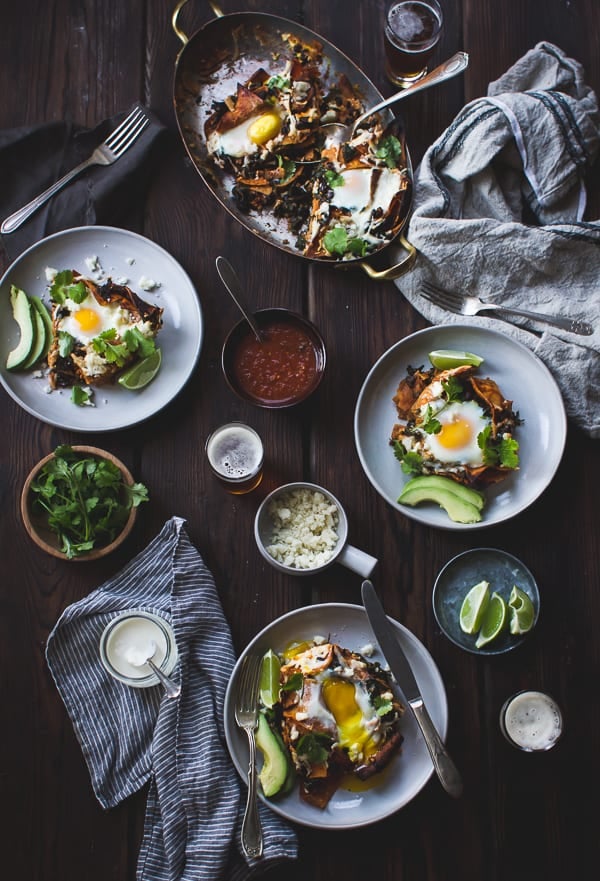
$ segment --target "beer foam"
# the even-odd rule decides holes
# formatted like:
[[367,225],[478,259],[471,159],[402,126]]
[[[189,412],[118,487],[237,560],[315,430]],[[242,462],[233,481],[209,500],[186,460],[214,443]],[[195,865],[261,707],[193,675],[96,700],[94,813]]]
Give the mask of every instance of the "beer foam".
[[545,750],[553,746],[560,736],[562,731],[562,720],[560,712],[557,706],[549,696],[540,692],[530,691],[518,694],[511,700],[506,708],[504,716],[504,725],[507,735],[515,744],[523,749],[532,751]]

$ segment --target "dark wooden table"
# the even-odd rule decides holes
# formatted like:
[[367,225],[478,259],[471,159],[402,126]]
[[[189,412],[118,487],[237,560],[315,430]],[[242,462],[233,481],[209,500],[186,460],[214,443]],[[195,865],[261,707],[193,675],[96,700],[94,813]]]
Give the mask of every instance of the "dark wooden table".
[[[199,365],[185,390],[162,412],[144,424],[107,435],[79,435],[36,421],[2,392],[0,642],[3,723],[0,756],[1,834],[0,875],[24,881],[134,879],[145,801],[143,793],[105,814],[94,799],[82,755],[44,659],[45,640],[63,609],[119,570],[175,513],[187,519],[191,537],[213,571],[238,651],[259,630],[284,612],[307,604],[331,601],[360,602],[360,579],[338,566],[306,580],[283,576],[265,563],[255,547],[251,525],[258,502],[268,489],[290,480],[311,479],[333,490],[347,508],[352,542],[381,559],[376,578],[388,610],[420,638],[437,661],[447,689],[450,712],[448,746],[465,778],[465,795],[457,802],[448,797],[434,778],[402,812],[358,832],[328,833],[300,828],[301,855],[297,864],[269,872],[270,879],[457,881],[589,878],[600,862],[595,805],[598,781],[600,716],[598,703],[600,594],[598,527],[599,446],[570,426],[564,458],[552,483],[539,500],[513,521],[473,534],[426,529],[387,506],[364,477],[354,447],[353,416],[356,397],[369,367],[392,343],[427,325],[390,283],[375,283],[359,272],[341,274],[282,253],[256,239],[220,209],[187,159],[177,136],[172,101],[174,63],[180,44],[170,24],[173,0],[22,0],[2,7],[0,125],[4,128],[66,119],[88,127],[142,99],[171,130],[171,140],[132,226],[170,251],[195,281],[207,328]],[[414,163],[466,102],[485,93],[487,85],[540,40],[552,41],[584,64],[587,82],[600,91],[600,14],[596,0],[445,0],[446,24],[437,59],[465,48],[472,58],[466,74],[403,105]],[[119,455],[150,488],[151,498],[126,546],[98,564],[72,565],[46,557],[32,545],[21,523],[18,506],[20,488],[31,465],[61,442],[81,442],[83,438]],[[286,305],[311,316],[326,340],[330,366],[317,396],[304,409],[270,412],[242,405],[227,388],[220,372],[220,347],[238,313],[217,278],[213,259],[221,252],[242,270],[257,306]],[[430,598],[436,573],[454,554],[478,544],[502,548],[520,557],[538,577],[544,610],[536,630],[520,650],[488,659],[464,653],[448,641],[436,626]],[[383,75],[381,37],[383,0],[249,1],[225,4],[225,11],[267,11],[306,23],[351,56],[387,96],[392,90]],[[247,497],[229,497],[210,476],[204,458],[204,439],[214,427],[233,418],[249,422],[262,434],[268,456],[263,488]],[[498,711],[506,696],[524,687],[547,689],[562,705],[566,727],[562,744],[547,755],[529,757],[510,749],[498,731]],[[182,23],[190,35],[213,14],[200,0],[182,12]],[[598,217],[600,191],[597,171],[591,175],[588,220]]]

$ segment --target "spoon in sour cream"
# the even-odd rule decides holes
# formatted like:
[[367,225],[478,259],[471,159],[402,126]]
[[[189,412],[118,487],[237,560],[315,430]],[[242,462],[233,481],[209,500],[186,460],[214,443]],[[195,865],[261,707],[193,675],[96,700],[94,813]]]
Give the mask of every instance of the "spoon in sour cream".
[[124,656],[126,661],[130,664],[135,667],[149,666],[164,687],[168,698],[175,698],[179,696],[181,692],[181,686],[165,675],[159,667],[154,663],[153,658],[157,650],[157,644],[151,639],[146,645],[138,646],[131,646],[126,649]]

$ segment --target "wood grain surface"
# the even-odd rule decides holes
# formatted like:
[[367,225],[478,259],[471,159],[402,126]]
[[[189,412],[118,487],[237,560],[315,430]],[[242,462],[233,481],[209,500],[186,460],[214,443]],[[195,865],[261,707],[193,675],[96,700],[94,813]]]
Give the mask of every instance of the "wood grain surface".
[[[1,876],[22,881],[130,881],[134,879],[145,805],[144,791],[107,813],[95,801],[81,751],[44,659],[46,638],[62,611],[120,569],[175,514],[187,519],[190,536],[213,572],[238,652],[262,627],[290,609],[323,601],[360,603],[360,579],[339,566],[303,580],[282,575],[262,560],[253,538],[253,518],[261,497],[280,483],[307,478],[328,488],[345,504],[352,543],[380,558],[376,579],[389,614],[403,622],[429,649],[443,676],[449,701],[448,747],[465,778],[465,795],[457,802],[448,797],[434,778],[402,811],[372,827],[337,834],[299,828],[301,851],[298,863],[268,871],[269,881],[366,881],[535,881],[593,877],[600,859],[593,801],[598,783],[600,714],[598,705],[600,593],[598,510],[600,467],[599,446],[570,425],[564,456],[553,483],[524,514],[483,532],[464,533],[427,529],[389,508],[363,474],[354,446],[353,417],[357,394],[370,367],[391,344],[428,324],[390,283],[376,283],[359,271],[343,272],[310,263],[269,246],[234,221],[211,196],[187,156],[178,135],[173,105],[174,64],[181,45],[170,24],[175,0],[24,0],[3,4],[0,13],[0,129],[64,120],[88,127],[140,100],[148,104],[169,130],[168,143],[148,185],[146,203],[131,207],[129,226],[167,249],[193,278],[203,310],[206,333],[198,366],[186,388],[165,410],[143,424],[106,435],[78,435],[37,421],[1,390],[0,473],[2,573],[0,580],[0,660],[3,721],[0,734]],[[466,74],[402,104],[414,165],[466,102],[486,93],[487,86],[539,40],[552,42],[583,63],[588,84],[600,91],[600,11],[597,0],[442,0],[446,21],[435,61],[464,48],[471,56]],[[85,442],[111,450],[150,488],[151,502],[140,511],[132,536],[114,555],[83,568],[44,556],[31,542],[19,518],[19,494],[32,464],[63,442]],[[240,272],[255,308],[284,305],[308,315],[320,330],[327,344],[328,371],[316,396],[297,409],[268,412],[239,402],[225,384],[220,367],[220,346],[239,314],[217,278],[214,259],[224,254]],[[447,640],[436,625],[430,598],[436,574],[453,555],[477,545],[503,548],[523,560],[538,578],[543,610],[537,629],[518,651],[487,659],[464,653]],[[226,1],[224,12],[269,12],[299,21],[330,40],[358,64],[386,96],[393,92],[383,73],[381,34],[386,3],[381,0]],[[228,496],[209,473],[204,454],[205,438],[217,425],[235,419],[248,422],[263,436],[267,473],[260,489],[245,497]],[[526,756],[510,748],[499,733],[498,712],[507,695],[529,686],[549,690],[563,709],[566,728],[561,746],[544,756]],[[214,15],[205,1],[192,0],[180,14],[180,24],[190,36]],[[597,167],[589,178],[588,220],[599,217],[600,183]]]

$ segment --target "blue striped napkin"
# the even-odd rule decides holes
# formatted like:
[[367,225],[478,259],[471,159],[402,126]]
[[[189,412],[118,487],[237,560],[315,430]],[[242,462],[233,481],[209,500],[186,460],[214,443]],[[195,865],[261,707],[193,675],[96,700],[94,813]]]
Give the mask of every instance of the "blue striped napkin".
[[[231,637],[211,573],[190,541],[181,518],[172,517],[157,537],[115,577],[65,610],[48,639],[46,659],[69,714],[89,770],[94,793],[104,808],[111,808],[149,782],[144,832],[137,868],[137,881],[242,881],[284,859],[297,857],[296,832],[282,818],[260,805],[264,837],[264,857],[260,860],[247,860],[240,848],[240,829],[244,806],[239,779],[229,757],[224,735],[223,710],[226,689],[235,660]],[[180,659],[173,678],[181,677],[182,693],[178,699],[163,699],[163,688],[132,689],[114,679],[101,666],[98,650],[102,631],[115,614],[129,608],[142,608],[165,616],[174,628]]]

